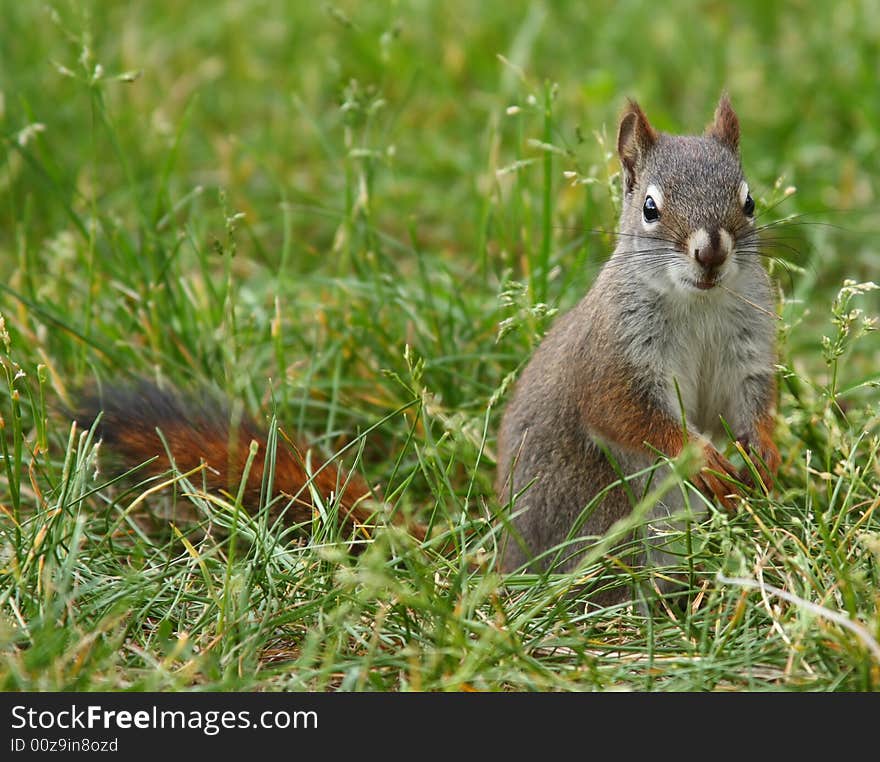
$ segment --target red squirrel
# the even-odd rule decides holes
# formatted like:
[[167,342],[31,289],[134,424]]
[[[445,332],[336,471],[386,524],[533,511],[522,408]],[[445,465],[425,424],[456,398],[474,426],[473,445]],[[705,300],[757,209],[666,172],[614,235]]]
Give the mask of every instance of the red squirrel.
[[[577,567],[587,549],[630,513],[646,485],[646,476],[631,476],[651,468],[660,453],[675,458],[690,439],[701,447],[706,465],[691,480],[704,494],[731,509],[737,502],[735,480],[748,481],[750,472],[737,470],[716,447],[728,441],[725,423],[747,450],[767,486],[781,459],[773,440],[775,393],[775,302],[769,278],[760,260],[753,200],[740,163],[739,122],[727,96],[722,96],[711,124],[702,136],[672,136],[655,130],[637,103],[630,101],[620,120],[617,141],[624,191],[617,246],[584,298],[551,328],[522,373],[504,413],[499,436],[496,491],[501,504],[510,505],[514,515],[500,561],[504,572],[521,569],[567,571]],[[674,487],[653,510],[646,547],[637,560],[658,567],[676,560],[659,548],[667,529],[681,527],[675,517],[685,511],[681,491]],[[621,476],[630,476],[628,490],[619,485]]]

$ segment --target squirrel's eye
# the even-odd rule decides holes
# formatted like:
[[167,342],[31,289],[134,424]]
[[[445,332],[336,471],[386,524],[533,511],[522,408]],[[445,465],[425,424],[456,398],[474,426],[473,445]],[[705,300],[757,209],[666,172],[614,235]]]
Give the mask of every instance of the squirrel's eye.
[[654,222],[658,220],[660,216],[660,212],[652,196],[648,195],[645,200],[643,208],[643,214],[645,222]]
[[753,216],[755,209],[755,203],[753,199],[750,194],[747,194],[743,207],[743,211],[745,215],[749,217]]

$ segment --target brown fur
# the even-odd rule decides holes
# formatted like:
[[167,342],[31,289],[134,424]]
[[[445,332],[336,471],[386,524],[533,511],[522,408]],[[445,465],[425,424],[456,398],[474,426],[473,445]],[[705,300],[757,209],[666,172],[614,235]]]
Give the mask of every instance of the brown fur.
[[[102,396],[84,394],[75,417],[81,426],[90,427],[101,412],[98,434],[126,468],[133,468],[153,459],[144,469],[154,477],[167,473],[172,466],[169,452],[178,471],[185,473],[202,469],[189,477],[195,485],[205,484],[210,491],[237,495],[248,461],[251,442],[255,441],[258,447],[244,486],[242,501],[246,510],[253,511],[259,507],[266,466],[267,432],[246,416],[235,422],[221,403],[207,404],[185,399],[147,383],[142,383],[135,388],[106,390]],[[358,473],[347,473],[334,463],[312,453],[310,475],[306,468],[305,447],[300,443],[286,441],[279,436],[274,465],[274,488],[290,499],[273,502],[273,518],[284,510],[286,523],[308,523],[316,510],[313,491],[328,505],[332,496],[338,496],[342,525],[361,532],[376,523],[377,511],[381,509],[363,478]],[[408,528],[419,539],[424,539],[424,529],[416,526]]]
[[634,375],[610,357],[598,382],[581,401],[581,411],[584,421],[589,428],[603,437],[615,441],[619,446],[647,454],[649,447],[673,457],[680,453],[685,443],[681,425],[655,406],[650,399],[639,393],[626,379],[632,379]]
[[[776,475],[781,464],[781,456],[773,440],[775,421],[771,410],[765,410],[756,423],[757,441],[753,443],[747,442],[744,448],[748,454],[759,456],[751,459],[765,487],[769,488],[772,483],[772,477]],[[753,482],[748,468],[744,468],[739,475],[740,480],[749,483]]]

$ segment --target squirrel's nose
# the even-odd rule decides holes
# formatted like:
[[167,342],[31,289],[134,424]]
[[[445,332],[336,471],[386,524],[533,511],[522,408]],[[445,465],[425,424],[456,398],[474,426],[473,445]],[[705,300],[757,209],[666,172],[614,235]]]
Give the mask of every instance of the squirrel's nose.
[[690,250],[695,260],[703,267],[707,269],[718,267],[725,262],[732,249],[732,240],[729,234],[724,229],[717,229],[709,232],[701,228],[693,233],[690,237]]

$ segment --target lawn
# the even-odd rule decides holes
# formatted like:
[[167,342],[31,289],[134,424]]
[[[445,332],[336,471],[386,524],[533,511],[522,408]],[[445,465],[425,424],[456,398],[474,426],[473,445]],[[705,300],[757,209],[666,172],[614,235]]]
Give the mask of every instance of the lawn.
[[[875,3],[703,3],[418,1],[311,3],[274,0],[5,3],[0,31],[0,550],[0,688],[7,690],[876,690],[880,685],[880,538],[879,312],[880,136],[880,12]],[[726,88],[741,119],[743,163],[761,215],[781,223],[767,263],[779,289],[778,443],[784,460],[772,494],[751,493],[735,516],[717,510],[687,530],[689,592],[676,600],[596,609],[572,592],[603,567],[625,579],[641,573],[600,557],[572,575],[501,575],[493,569],[502,509],[493,495],[496,431],[513,382],[555,316],[578,301],[613,248],[620,189],[614,130],[626,97],[636,97],[658,129],[701,132]],[[298,435],[362,474],[396,510],[432,525],[435,541],[421,545],[398,528],[379,529],[356,555],[319,511],[308,536],[239,510],[234,495],[211,496],[177,473],[166,490],[136,473],[119,480],[103,448],[65,414],[82,388],[127,383],[139,376],[195,393],[220,396],[272,428]]]

